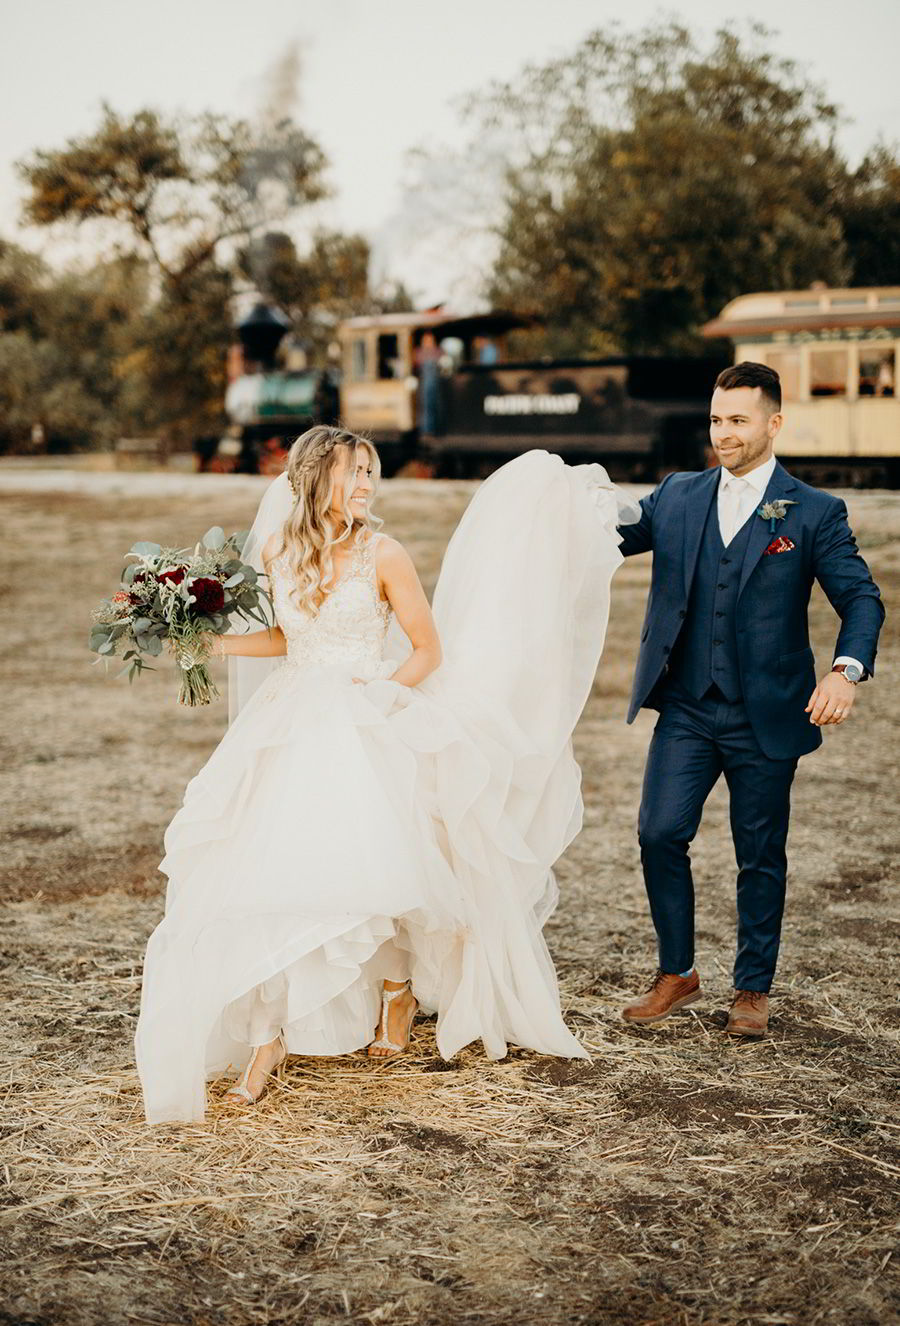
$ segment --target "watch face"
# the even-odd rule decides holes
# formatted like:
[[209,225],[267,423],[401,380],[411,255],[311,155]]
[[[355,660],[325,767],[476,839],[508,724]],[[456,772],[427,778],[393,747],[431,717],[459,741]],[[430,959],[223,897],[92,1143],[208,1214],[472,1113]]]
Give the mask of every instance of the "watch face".
[[844,670],[844,674],[847,680],[853,682],[858,682],[862,676],[862,672],[861,668],[854,664],[846,664]]

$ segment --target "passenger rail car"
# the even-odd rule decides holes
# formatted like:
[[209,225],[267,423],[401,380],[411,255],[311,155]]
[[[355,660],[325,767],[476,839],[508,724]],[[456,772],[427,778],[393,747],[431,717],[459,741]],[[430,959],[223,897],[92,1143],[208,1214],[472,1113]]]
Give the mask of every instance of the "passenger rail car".
[[780,374],[784,398],[784,421],[775,449],[790,471],[813,483],[900,487],[900,402],[895,394],[900,331],[900,287],[822,288],[799,291],[760,292],[735,298],[702,331],[707,338],[728,338],[734,343],[734,361],[751,360],[768,364]]

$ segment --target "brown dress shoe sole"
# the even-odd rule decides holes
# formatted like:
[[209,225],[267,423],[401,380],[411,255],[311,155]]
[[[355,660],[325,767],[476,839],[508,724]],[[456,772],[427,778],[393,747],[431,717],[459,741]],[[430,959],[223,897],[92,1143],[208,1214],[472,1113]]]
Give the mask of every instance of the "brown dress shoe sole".
[[702,996],[702,991],[698,989],[674,1001],[666,1011],[652,1016],[640,1015],[630,1015],[624,1011],[622,1016],[624,1020],[639,1024],[649,1024],[663,1020],[676,1011],[699,1000]]
[[727,1034],[738,1037],[756,1038],[760,1039],[765,1036],[767,1028],[764,1026],[734,1025],[729,1022],[725,1029]]

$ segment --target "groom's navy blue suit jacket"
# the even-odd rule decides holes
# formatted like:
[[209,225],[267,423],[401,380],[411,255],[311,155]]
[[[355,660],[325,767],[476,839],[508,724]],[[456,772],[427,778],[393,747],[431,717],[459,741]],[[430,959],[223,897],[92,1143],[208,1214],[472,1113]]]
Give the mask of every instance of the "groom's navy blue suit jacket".
[[[814,659],[808,636],[808,607],[813,581],[817,579],[842,622],[834,657],[845,655],[859,660],[871,674],[884,613],[881,597],[851,533],[844,501],[796,480],[777,462],[762,501],[784,498],[794,503],[772,533],[769,521],[754,514],[740,573],[736,614],[737,650],[742,695],[756,740],[769,759],[786,759],[806,754],[822,743],[821,729],[811,723],[804,709],[816,684]],[[720,471],[718,467],[701,473],[671,473],[641,504],[641,522],[620,527],[624,556],[653,550],[652,578],[627,722],[632,722],[641,707],[659,708],[657,691],[687,614],[691,587],[707,517],[714,518]],[[790,551],[764,555],[768,546],[781,535],[795,544]]]

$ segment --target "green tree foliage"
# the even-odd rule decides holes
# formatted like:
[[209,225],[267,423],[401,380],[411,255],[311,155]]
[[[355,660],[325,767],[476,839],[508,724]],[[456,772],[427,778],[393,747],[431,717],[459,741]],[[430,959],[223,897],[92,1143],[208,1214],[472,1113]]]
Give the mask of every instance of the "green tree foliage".
[[859,167],[848,179],[839,201],[846,245],[853,267],[854,285],[900,285],[900,157],[882,143],[870,152]]
[[0,448],[20,449],[29,445],[33,426],[39,425],[49,448],[110,444],[125,423],[134,422],[123,409],[121,387],[125,365],[133,345],[136,318],[147,301],[148,275],[145,264],[131,256],[98,263],[87,271],[54,274],[42,261],[17,246],[0,241]]
[[239,255],[239,269],[245,278],[253,282],[263,295],[275,302],[291,319],[295,335],[308,346],[313,357],[320,359],[340,320],[357,315],[410,310],[413,306],[410,294],[399,284],[372,292],[369,278],[370,247],[362,235],[317,230],[307,254],[300,256],[292,237],[280,232],[268,232],[244,248]]
[[792,64],[771,52],[768,32],[754,25],[745,37],[723,28],[705,50],[681,24],[671,22],[632,34],[595,32],[567,57],[529,68],[513,83],[493,86],[468,106],[481,132],[505,133],[509,154],[505,183],[506,203],[489,297],[493,304],[535,310],[548,322],[548,348],[563,351],[679,352],[700,349],[698,327],[731,299],[747,291],[884,278],[897,257],[876,239],[886,210],[895,216],[900,203],[897,162],[888,154],[872,158],[854,178],[833,145],[839,112]]
[[305,343],[314,357],[321,358],[339,320],[366,311],[370,304],[368,275],[369,245],[363,236],[319,230],[314,234],[310,250],[301,257],[291,236],[280,232],[268,232],[244,248],[239,255],[239,269],[246,278],[254,283],[263,295],[275,302],[291,319],[295,336]]
[[99,130],[58,150],[38,152],[17,167],[30,191],[24,210],[26,221],[40,225],[101,219],[125,228],[171,283],[189,282],[195,268],[214,259],[218,245],[226,239],[249,235],[296,208],[327,196],[324,181],[325,158],[319,147],[288,119],[260,134],[246,122],[205,113],[187,121],[165,120],[155,111],[143,110],[126,120],[105,104]]
[[[174,443],[215,429],[221,421],[225,354],[232,335],[229,304],[231,278],[228,270],[236,243],[270,226],[274,220],[325,196],[325,158],[317,144],[287,118],[258,131],[245,122],[206,114],[187,120],[168,120],[148,109],[124,119],[105,105],[98,130],[57,150],[39,151],[18,167],[29,189],[24,208],[25,220],[38,225],[106,223],[119,254],[124,249],[149,277],[140,297],[121,313],[128,327],[117,337],[118,309],[109,307],[105,323],[97,330],[88,316],[81,340],[84,352],[71,363],[72,372],[92,404],[72,440],[91,435],[97,443],[107,441],[111,430],[99,424],[97,411],[111,410],[119,419],[119,430],[159,430]],[[57,353],[63,350],[72,319],[86,318],[84,307],[67,319],[54,313],[51,327],[35,325],[28,298],[18,299],[16,282],[31,287],[32,302],[38,301],[37,274],[29,272],[18,251],[4,326],[52,336]],[[99,312],[104,301],[80,279],[79,296],[92,294]],[[5,271],[0,254],[0,300],[5,301]],[[36,368],[30,379],[36,391],[41,380]],[[23,354],[22,344],[10,353]]]

